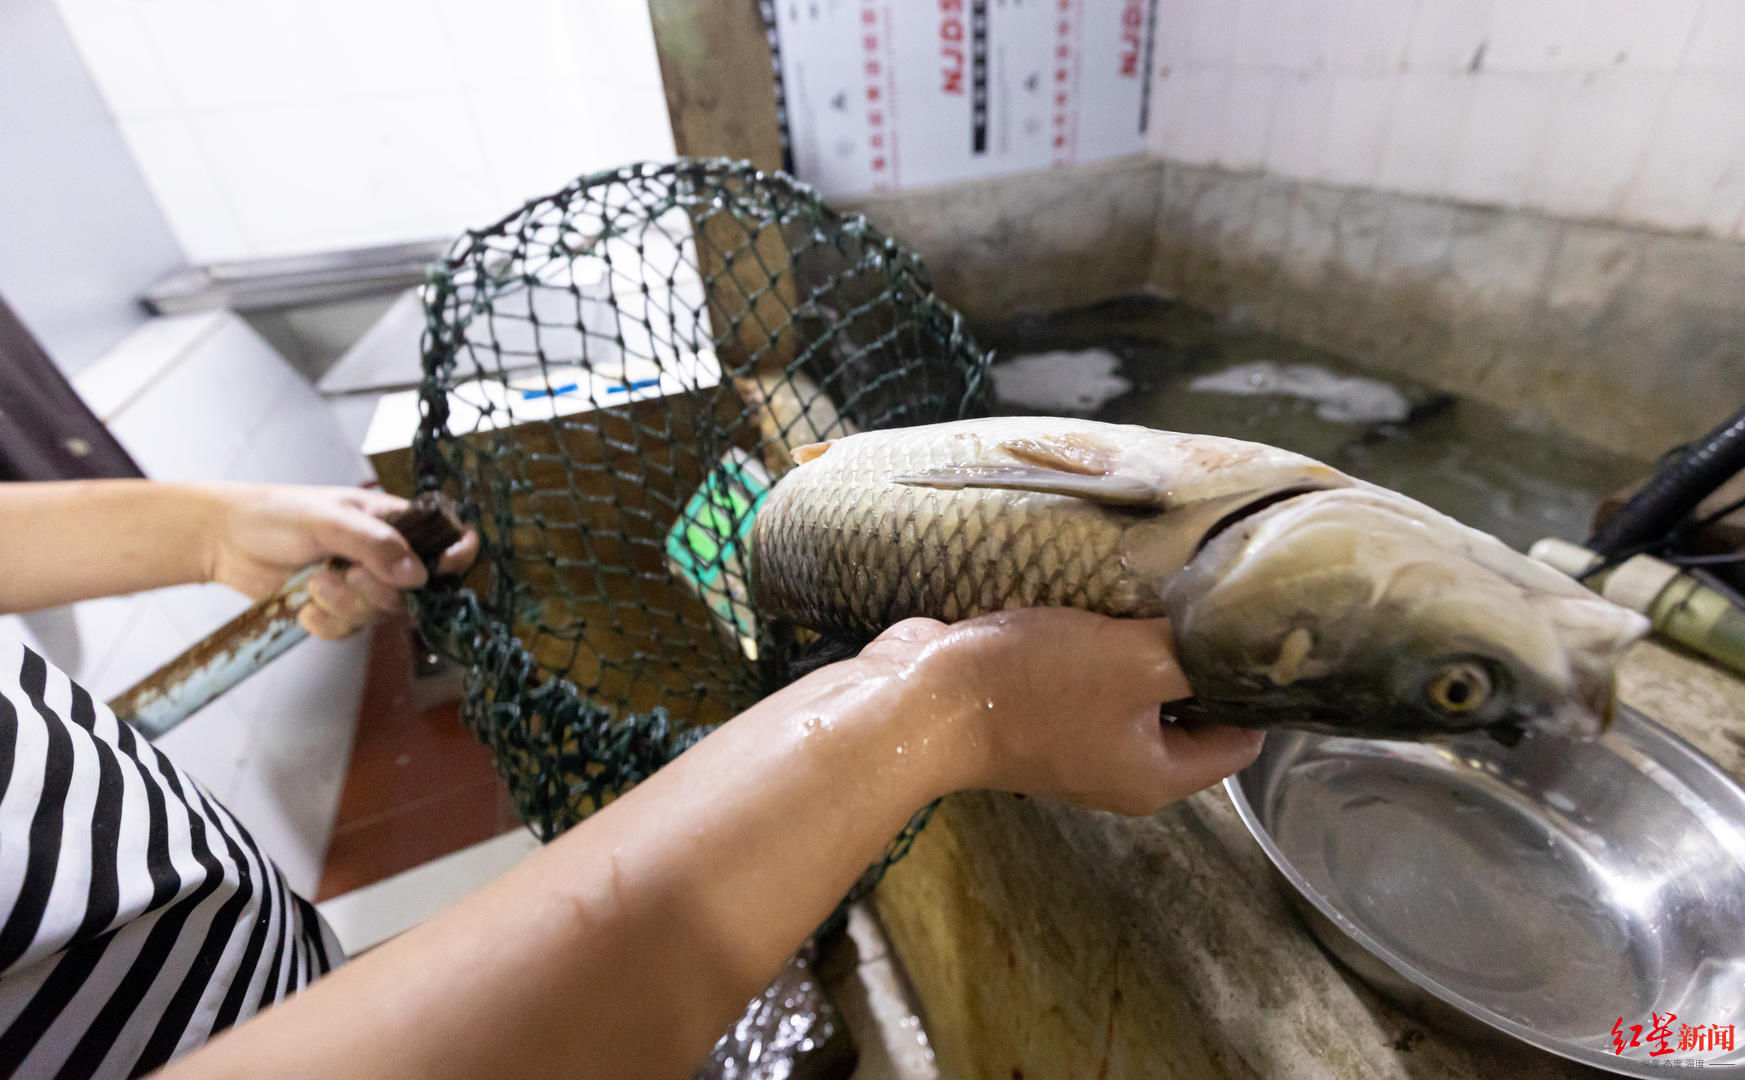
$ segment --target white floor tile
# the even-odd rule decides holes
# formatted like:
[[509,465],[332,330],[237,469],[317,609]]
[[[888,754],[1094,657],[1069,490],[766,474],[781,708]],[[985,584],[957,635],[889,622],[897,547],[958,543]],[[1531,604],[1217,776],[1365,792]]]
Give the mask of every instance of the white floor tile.
[[[97,692],[96,682],[107,673],[114,661],[124,637],[129,631],[140,607],[141,596],[121,596],[82,601],[70,607],[78,629],[80,657],[77,664],[77,676],[93,693]],[[63,665],[64,670],[74,670]]]
[[179,655],[194,639],[182,634],[157,602],[149,594],[131,598],[131,616],[121,633],[111,654],[84,684],[100,700],[108,700]]
[[239,686],[191,716],[180,725],[156,739],[153,743],[178,766],[192,775],[219,801],[229,806],[248,754],[257,734],[258,721],[250,699]]
[[246,763],[239,774],[244,779],[233,786],[232,792],[221,797],[226,807],[249,832],[259,847],[281,870],[291,888],[300,895],[311,896],[319,885],[331,823],[317,827],[280,799],[274,791],[254,784]]
[[542,845],[527,829],[516,829],[391,877],[321,903],[318,908],[350,956],[355,955],[415,926],[502,875]]
[[250,599],[225,585],[205,584],[181,586],[157,591],[152,595],[178,631],[191,642],[199,640],[218,629],[250,606]]
[[338,644],[311,639],[295,647],[251,680],[258,697],[253,711],[255,736],[226,798],[229,805],[300,891],[311,892],[317,887],[347,767],[369,657],[370,635],[366,632]]
[[14,638],[36,651],[43,652],[42,647],[29,626],[19,614],[0,615],[0,634]]

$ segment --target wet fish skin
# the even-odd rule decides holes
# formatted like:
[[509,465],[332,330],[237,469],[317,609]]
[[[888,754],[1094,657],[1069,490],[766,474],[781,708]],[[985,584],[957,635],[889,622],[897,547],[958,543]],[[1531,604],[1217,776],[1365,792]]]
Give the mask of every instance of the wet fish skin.
[[[1507,737],[1534,726],[1597,731],[1611,707],[1612,673],[1619,651],[1647,629],[1641,620],[1489,537],[1413,502],[1298,455],[1254,443],[1057,418],[1001,418],[859,434],[795,452],[800,463],[772,492],[752,527],[753,596],[765,616],[824,631],[867,637],[908,616],[956,620],[1020,606],[1072,606],[1115,617],[1171,617],[1183,670],[1201,700],[1226,721],[1411,739],[1485,727]],[[1484,691],[1453,708],[1426,688],[1445,687],[1452,671]]]

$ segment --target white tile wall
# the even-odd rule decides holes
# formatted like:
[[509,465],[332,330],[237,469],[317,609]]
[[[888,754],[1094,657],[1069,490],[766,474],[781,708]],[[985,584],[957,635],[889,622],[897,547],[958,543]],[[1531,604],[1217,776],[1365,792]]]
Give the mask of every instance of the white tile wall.
[[1534,208],[1585,218],[1614,218],[1622,209],[1624,197],[1644,160],[1642,149],[1648,143],[1655,119],[1661,113],[1672,77],[1666,70],[1635,70],[1617,65],[1610,69],[1566,74],[1555,89],[1536,169],[1529,175],[1526,203]]
[[1500,0],[1491,7],[1482,66],[1489,70],[1514,73],[1573,70],[1573,42],[1581,32],[1588,0]]
[[1666,104],[1649,133],[1648,147],[1623,206],[1629,216],[1651,215],[1671,227],[1699,229],[1725,235],[1736,226],[1745,210],[1745,139],[1738,135],[1745,122],[1745,72],[1725,73],[1680,73],[1666,90]]
[[1517,206],[1524,205],[1529,183],[1538,168],[1549,128],[1551,111],[1559,80],[1536,75],[1501,72],[1477,80],[1455,151],[1446,192],[1475,202]]
[[1690,72],[1738,73],[1745,70],[1745,2],[1709,0],[1700,9],[1680,63],[1680,70]]
[[1265,162],[1268,170],[1290,176],[1303,177],[1317,175],[1321,162],[1322,135],[1329,125],[1333,84],[1331,79],[1311,73],[1298,73],[1288,76],[1275,105]]
[[161,480],[198,482],[224,479],[253,442],[262,425],[293,396],[315,397],[314,392],[245,322],[225,312],[204,317],[217,321],[215,330],[173,361],[158,379],[109,421],[109,428],[150,478]]
[[1319,166],[1315,177],[1337,184],[1367,186],[1375,182],[1388,135],[1392,105],[1397,84],[1394,79],[1350,72],[1332,74],[1332,91],[1327,122],[1322,134]]
[[1620,221],[1745,238],[1745,0],[1244,0],[1167,0],[1160,4],[1152,152],[1173,160],[1542,211],[1561,216]]
[[1445,191],[1473,92],[1473,81],[1462,74],[1431,70],[1409,72],[1396,80],[1396,96],[1389,120],[1388,135],[1375,185],[1394,190],[1432,192]]
[[1265,162],[1277,102],[1290,76],[1263,70],[1237,72],[1233,74],[1225,113],[1218,159],[1229,168],[1246,170],[1259,169]]
[[1213,67],[1203,68],[1187,68],[1177,79],[1171,80],[1171,92],[1183,95],[1176,138],[1176,156],[1185,161],[1197,163],[1221,163],[1225,153],[1224,118],[1230,103],[1231,88],[1235,72],[1228,68]]
[[1243,4],[1195,2],[1186,8],[1184,24],[1186,33],[1184,60],[1188,66],[1217,67],[1232,66],[1235,57],[1240,13]]
[[632,0],[503,0],[487,5],[455,0],[154,0],[55,0],[164,213],[192,261],[207,262],[441,237],[490,220],[586,171],[674,152],[646,5]]
[[1330,56],[1330,65],[1334,70],[1353,72],[1369,76],[1390,76],[1396,73],[1412,27],[1413,5],[1395,0],[1347,0],[1340,14]]
[[[1582,72],[1616,68],[1664,72],[1679,68],[1703,0],[1654,0],[1653,4],[1634,0],[1589,0],[1581,13],[1568,44],[1569,68]],[[1711,3],[1710,7],[1740,7],[1738,0],[1727,0],[1723,3]]]
[[[1493,0],[1416,0],[1403,54],[1401,60],[1406,72],[1463,73],[1469,70],[1482,45],[1488,48],[1489,24]],[[1516,0],[1494,0],[1498,3],[1509,4]]]
[[136,115],[154,115],[175,111],[177,104],[175,89],[161,54],[144,45],[147,32],[146,5],[119,0],[87,0],[81,3],[57,3],[58,9],[86,65],[113,112],[115,102],[127,102],[129,111]]

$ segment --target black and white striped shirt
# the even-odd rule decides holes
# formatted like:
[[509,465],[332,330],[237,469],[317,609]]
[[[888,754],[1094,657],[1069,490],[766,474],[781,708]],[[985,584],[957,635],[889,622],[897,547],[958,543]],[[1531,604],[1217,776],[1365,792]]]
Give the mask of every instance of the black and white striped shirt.
[[0,1077],[126,1077],[151,1071],[310,982],[342,958],[338,945],[311,905],[293,893],[241,824],[194,780],[55,667],[15,639],[0,637]]

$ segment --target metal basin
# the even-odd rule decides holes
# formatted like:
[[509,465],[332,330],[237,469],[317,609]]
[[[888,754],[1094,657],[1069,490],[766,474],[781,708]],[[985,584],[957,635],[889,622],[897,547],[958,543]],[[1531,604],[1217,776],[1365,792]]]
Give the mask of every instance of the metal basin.
[[[1261,759],[1225,784],[1241,816],[1284,879],[1307,923],[1327,948],[1376,988],[1431,1020],[1471,1031],[1506,1034],[1564,1057],[1627,1075],[1665,1077],[1669,1061],[1745,1064],[1745,1043],[1729,1054],[1676,1053],[1680,1024],[1745,1027],[1745,791],[1689,745],[1634,711],[1623,708],[1610,731],[1591,742],[1535,734],[1511,751],[1483,734],[1436,744],[1380,742],[1281,731],[1269,734]],[[1650,1014],[1671,1012],[1674,1055],[1649,1060],[1647,1045],[1614,1052],[1613,1025],[1651,1027]]]

